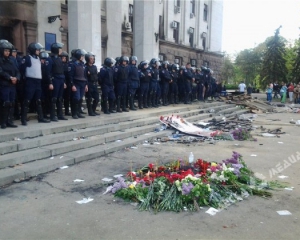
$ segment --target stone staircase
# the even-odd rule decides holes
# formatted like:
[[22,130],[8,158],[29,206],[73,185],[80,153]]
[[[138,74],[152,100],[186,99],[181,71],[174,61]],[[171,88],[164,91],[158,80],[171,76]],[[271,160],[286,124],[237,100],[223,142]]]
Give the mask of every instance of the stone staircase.
[[52,171],[62,166],[75,164],[84,161],[94,159],[112,152],[141,143],[147,140],[158,138],[170,134],[172,131],[164,131],[154,132],[155,128],[159,127],[159,117],[163,115],[169,115],[174,114],[179,115],[191,122],[202,120],[208,120],[213,117],[217,118],[227,117],[241,114],[247,112],[232,105],[218,102],[211,103],[197,103],[190,105],[174,105],[166,107],[147,109],[125,113],[119,113],[108,115],[101,114],[100,117],[86,117],[85,119],[62,121],[56,123],[44,124],[37,123],[36,120],[30,121],[26,127],[22,126],[15,129],[6,129],[1,131],[0,146],[0,187],[11,183],[16,179],[23,180],[44,173]]

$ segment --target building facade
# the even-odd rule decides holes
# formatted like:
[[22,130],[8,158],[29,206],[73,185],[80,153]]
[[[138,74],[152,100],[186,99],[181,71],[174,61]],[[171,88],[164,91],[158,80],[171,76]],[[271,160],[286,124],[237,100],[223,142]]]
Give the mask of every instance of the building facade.
[[223,0],[55,0],[51,1],[39,0],[12,0],[0,2],[0,39],[10,40],[21,52],[26,53],[26,47],[30,42],[37,41],[44,45],[47,51],[54,40],[65,44],[64,50],[69,51],[75,48],[83,48],[96,54],[96,61],[99,66],[107,56],[112,57],[136,55],[141,60],[150,59],[157,56],[162,60],[167,60],[172,63],[183,65],[190,61],[194,67],[206,66],[212,68],[217,79],[223,62],[222,47]]

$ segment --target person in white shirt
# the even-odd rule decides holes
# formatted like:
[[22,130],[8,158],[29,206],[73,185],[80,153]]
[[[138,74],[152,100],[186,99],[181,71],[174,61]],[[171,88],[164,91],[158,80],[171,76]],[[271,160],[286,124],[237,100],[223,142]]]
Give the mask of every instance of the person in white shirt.
[[239,91],[242,95],[245,91],[246,87],[246,86],[244,82],[242,82],[238,85]]

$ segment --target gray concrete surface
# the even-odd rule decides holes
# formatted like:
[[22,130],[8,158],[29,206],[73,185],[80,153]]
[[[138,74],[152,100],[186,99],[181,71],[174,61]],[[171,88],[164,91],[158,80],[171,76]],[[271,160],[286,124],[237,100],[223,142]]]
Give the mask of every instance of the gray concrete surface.
[[[29,181],[19,183],[0,189],[0,239],[158,239],[297,239],[300,232],[299,226],[300,212],[300,181],[299,176],[300,164],[299,160],[291,164],[286,169],[282,168],[290,156],[296,156],[300,150],[299,143],[300,127],[289,123],[290,119],[300,119],[300,114],[285,113],[261,114],[252,124],[269,128],[281,127],[286,134],[268,138],[255,135],[257,131],[252,134],[258,138],[257,142],[249,141],[220,141],[215,144],[201,143],[196,143],[185,145],[169,142],[158,145],[137,145],[138,149],[125,148],[90,161],[81,162],[68,168],[41,175]],[[180,213],[164,212],[155,214],[148,212],[139,212],[136,207],[112,196],[102,194],[106,188],[102,178],[128,172],[132,167],[137,168],[151,162],[160,161],[165,162],[179,158],[187,158],[191,150],[195,157],[211,161],[220,161],[231,156],[232,151],[236,151],[242,154],[247,164],[251,167],[253,171],[261,174],[269,180],[278,180],[294,187],[293,191],[283,190],[273,191],[273,197],[269,199],[251,196],[247,199],[229,207],[214,216],[207,215],[204,209],[196,213],[184,212]],[[80,205],[75,202],[85,197],[94,198],[92,202]],[[288,210],[293,214],[289,216],[281,216],[277,214],[277,210]],[[283,170],[280,174],[271,176],[272,169]],[[73,183],[76,178],[85,179],[82,183]],[[287,179],[280,180],[277,175],[287,175]],[[252,154],[258,155],[253,158]],[[277,119],[281,121],[272,121]]]

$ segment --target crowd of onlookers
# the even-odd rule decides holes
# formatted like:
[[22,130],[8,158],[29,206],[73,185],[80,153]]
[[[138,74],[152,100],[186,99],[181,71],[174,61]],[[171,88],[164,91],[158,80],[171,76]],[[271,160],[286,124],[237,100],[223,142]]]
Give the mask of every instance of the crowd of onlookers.
[[291,82],[287,84],[283,82],[282,84],[279,84],[276,82],[268,85],[267,90],[266,88],[267,100],[269,102],[271,102],[273,98],[280,98],[281,102],[281,103],[285,103],[287,101],[287,97],[289,103],[300,103],[300,81],[298,84],[294,83]]

